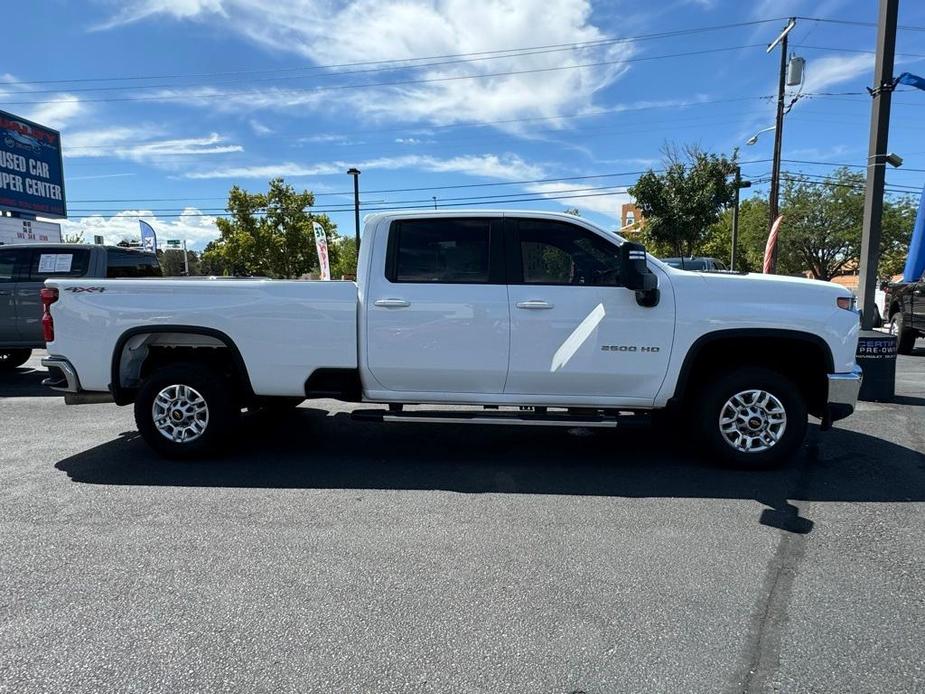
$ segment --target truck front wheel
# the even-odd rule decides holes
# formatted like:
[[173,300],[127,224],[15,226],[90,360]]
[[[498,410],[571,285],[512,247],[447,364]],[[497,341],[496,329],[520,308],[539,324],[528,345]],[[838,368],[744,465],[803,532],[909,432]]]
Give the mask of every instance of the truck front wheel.
[[690,404],[696,410],[695,425],[709,458],[725,465],[746,469],[764,469],[781,466],[790,460],[804,440],[807,426],[807,407],[803,395],[794,383],[784,375],[768,369],[756,367],[745,367],[716,375],[701,391],[697,402]]
[[215,452],[225,443],[240,410],[234,407],[235,400],[226,379],[220,374],[201,364],[182,363],[163,367],[154,372],[143,384],[134,403],[134,414],[137,427],[145,441],[161,455],[172,458],[191,458]]

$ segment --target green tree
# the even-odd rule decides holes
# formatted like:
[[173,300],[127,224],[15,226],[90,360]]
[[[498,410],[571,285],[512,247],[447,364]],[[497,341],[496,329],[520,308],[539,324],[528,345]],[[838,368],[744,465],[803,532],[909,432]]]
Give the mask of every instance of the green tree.
[[[782,224],[779,239],[778,271],[782,274],[809,274],[814,278],[826,280],[857,269],[860,255],[864,197],[864,175],[842,168],[834,171],[826,180],[816,181],[804,176],[790,176],[785,182],[781,200]],[[882,278],[900,273],[904,265],[917,207],[912,198],[885,199],[882,226],[881,255],[878,273]],[[741,202],[737,269],[760,271],[769,230],[768,203],[764,197],[756,196]],[[698,253],[728,260],[731,247],[731,226],[732,212],[731,208],[713,225]]]
[[310,209],[314,203],[314,195],[308,191],[298,192],[280,178],[270,180],[268,193],[250,193],[234,186],[229,193],[228,206],[230,217],[216,220],[222,237],[208,245],[203,255],[205,265],[209,270],[222,269],[221,274],[238,275],[260,275],[278,278],[296,278],[319,270],[312,223],[316,221],[324,227],[327,235],[332,265],[336,262],[338,248],[336,226],[327,215],[312,215]]
[[[185,272],[184,258],[182,250],[174,249],[159,250],[157,254],[163,275],[169,277],[174,277],[183,276]],[[189,250],[187,254],[190,276],[197,276],[201,274],[200,261],[199,255],[195,251]]]
[[[762,271],[763,257],[768,230],[768,203],[765,198],[753,197],[740,202],[739,233],[737,248],[736,269],[747,272]],[[728,263],[731,258],[732,219],[733,213],[731,208],[724,211],[719,220],[711,226],[701,246],[696,250],[696,254],[720,259]]]
[[628,191],[634,198],[646,222],[639,238],[657,254],[692,255],[707,237],[710,227],[718,221],[722,212],[734,199],[735,189],[731,174],[735,172],[737,151],[729,158],[705,152],[698,147],[689,146],[681,150],[671,145],[664,149],[664,171],[658,174],[650,169]]
[[878,273],[881,278],[888,278],[903,272],[908,254],[911,237],[918,209],[919,201],[910,196],[904,196],[899,198],[885,201],[882,219],[881,255],[878,269]]
[[343,277],[356,277],[357,263],[357,251],[355,239],[351,237],[338,237],[335,245],[329,238],[329,254],[332,258],[331,265],[331,275],[332,279],[340,279]]

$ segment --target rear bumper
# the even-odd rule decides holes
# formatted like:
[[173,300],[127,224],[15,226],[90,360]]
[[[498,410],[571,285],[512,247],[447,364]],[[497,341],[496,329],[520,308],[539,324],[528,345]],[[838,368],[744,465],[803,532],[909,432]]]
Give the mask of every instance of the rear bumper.
[[856,366],[852,372],[844,373],[828,374],[828,391],[825,420],[829,423],[846,418],[854,412],[863,378],[861,367]]
[[42,381],[42,384],[56,391],[68,393],[76,393],[81,391],[79,380],[76,372],[68,360],[61,357],[48,357],[41,360],[42,365],[48,370],[49,376]]
[[109,392],[85,391],[81,388],[76,371],[67,359],[60,357],[49,357],[41,360],[42,365],[48,369],[49,375],[42,383],[51,389],[64,393],[65,404],[87,404],[113,402],[113,395]]

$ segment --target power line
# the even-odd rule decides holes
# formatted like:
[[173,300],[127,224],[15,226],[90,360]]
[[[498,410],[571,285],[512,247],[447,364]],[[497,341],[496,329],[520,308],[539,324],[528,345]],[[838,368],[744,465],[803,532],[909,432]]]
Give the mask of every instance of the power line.
[[[536,193],[540,191],[518,191],[518,192],[490,195],[445,197],[441,197],[439,201],[500,201],[504,198],[519,197],[529,193]],[[594,191],[609,191],[613,194],[625,193],[628,186],[597,186],[549,191],[558,195]],[[428,203],[432,202],[432,197],[427,198],[377,201],[369,204],[387,205],[391,208],[407,204]],[[328,211],[350,211],[354,210],[354,204],[351,202],[329,208]],[[217,212],[231,211],[226,207],[216,208],[196,208],[200,212]],[[176,206],[171,208],[153,208],[145,212],[160,212],[176,210]],[[118,209],[92,209],[96,212],[118,212],[123,211]],[[78,211],[92,211],[89,209],[79,209]],[[361,202],[361,210],[366,207]],[[262,210],[266,208],[256,208]]]
[[[626,122],[617,127],[611,126],[597,126],[558,128],[545,128],[531,129],[529,134],[547,133],[565,135],[576,132],[621,133],[650,132],[653,125],[670,125],[677,128],[684,127],[697,127],[705,121],[712,125],[719,125],[739,123],[742,116],[758,115],[766,112],[757,110],[736,113],[737,118],[726,120],[717,120],[712,116],[696,116],[688,118],[674,118],[663,120]],[[455,138],[442,138],[410,143],[394,140],[365,140],[341,142],[333,142],[339,147],[367,147],[381,145],[391,146],[398,145],[406,149],[412,144],[446,144],[460,142],[471,143],[471,136]],[[124,141],[114,144],[65,146],[65,152],[76,158],[82,155],[72,153],[87,150],[110,150],[119,151],[120,149],[161,145],[161,141]],[[500,132],[490,138],[478,140],[480,144],[515,139],[522,139],[518,134]],[[435,136],[419,132],[423,128],[408,128],[409,131],[417,133],[419,138],[432,138]],[[291,137],[281,136],[277,138],[261,138],[262,142],[273,141],[291,141]],[[223,143],[232,144],[231,140],[223,140],[210,143],[219,146]],[[693,126],[677,126],[676,123],[695,122]],[[346,133],[342,135],[344,139],[350,137]],[[364,133],[354,133],[360,137]]]
[[[551,200],[571,199],[608,196],[619,194],[613,192],[593,193],[562,195],[556,195],[550,194],[506,200],[494,200],[493,204],[505,204]],[[157,216],[168,218],[178,217],[223,217],[231,216],[227,213],[208,214],[198,213],[185,213],[158,215]],[[454,207],[474,205],[479,205],[477,198],[470,201],[457,203],[440,203],[444,207]],[[361,207],[365,212],[383,211],[392,211],[396,209],[391,206],[383,207]],[[432,209],[432,202],[423,205],[411,205],[402,209]],[[119,218],[125,218],[130,219],[151,217],[156,215],[146,214],[137,215],[119,215]],[[313,209],[309,212],[316,213],[341,212],[345,210]],[[101,215],[74,215],[71,219],[83,219]]]
[[[800,43],[801,44],[794,44],[794,48],[800,48],[814,50],[819,50],[839,52],[846,52],[868,54],[874,55],[877,51],[870,49],[858,49],[838,47],[817,46],[804,44]],[[897,51],[896,56],[921,58],[925,58],[925,54],[898,52]]]
[[[796,19],[801,20],[856,26],[873,27],[877,28],[877,23],[875,22],[829,18],[810,17],[802,16],[797,16]],[[925,32],[925,27],[908,25],[898,25],[897,29],[910,31]]]
[[[364,190],[362,194],[367,195],[402,192],[415,192],[520,185],[575,181],[638,175],[646,173],[649,169],[642,170],[553,178],[545,178],[535,179],[447,185]],[[121,202],[160,202],[210,200],[226,200],[227,196],[210,198],[185,197],[169,198],[123,198],[70,200],[70,202],[87,203],[100,202],[104,203]],[[353,190],[347,191],[314,193],[315,197],[328,196],[353,195]],[[738,162],[741,165],[746,165],[767,162],[771,159],[765,158]]]
[[[835,167],[841,167],[867,169],[867,165],[848,163],[841,163],[810,160],[788,159],[782,159],[782,161],[793,163],[816,165],[823,165]],[[896,171],[901,172],[905,171],[910,172],[925,172],[925,169],[904,167],[900,169],[896,169]],[[882,163],[876,165],[885,166],[886,164]]]
[[[572,50],[597,47],[635,41],[654,40],[735,28],[739,28],[780,21],[785,18],[778,17],[759,20],[698,27],[592,41],[551,44],[505,49],[426,56],[411,58],[401,58],[322,65],[295,66],[291,67],[194,73],[180,73],[161,75],[83,78],[32,80],[28,81],[17,81],[17,84],[64,84],[90,82],[168,79],[177,79],[218,76],[257,74],[303,70],[313,71],[373,65],[395,64],[394,70],[404,67],[420,67],[413,65],[402,65],[416,61],[462,58],[534,51],[547,51]],[[507,54],[499,57],[512,57]]]
[[[679,53],[600,61],[570,65],[535,68],[469,75],[461,75],[367,83],[332,85],[324,85],[311,89],[296,89],[291,91],[308,96],[323,92],[381,87],[436,83],[519,75],[555,72],[593,67],[649,61],[740,50],[745,48],[762,46],[765,44],[749,44],[749,45],[707,49]],[[240,90],[228,92],[213,92],[196,94],[112,97],[82,100],[83,103],[188,100],[222,98],[260,94],[252,90]],[[7,101],[9,105],[32,105],[70,103],[70,98],[49,100]],[[31,92],[19,91],[17,95],[26,95]],[[160,85],[151,88],[165,88]],[[126,89],[124,86],[112,89]],[[87,91],[97,91],[96,87]]]

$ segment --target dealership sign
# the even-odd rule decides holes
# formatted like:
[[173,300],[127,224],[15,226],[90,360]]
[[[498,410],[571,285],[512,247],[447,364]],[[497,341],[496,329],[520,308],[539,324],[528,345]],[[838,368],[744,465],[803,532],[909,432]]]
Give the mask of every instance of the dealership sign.
[[38,242],[60,243],[62,240],[60,224],[27,219],[8,217],[0,217],[0,244],[8,244]]
[[7,210],[46,217],[66,217],[61,141],[59,132],[5,112],[0,111],[0,210]]

